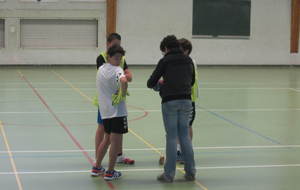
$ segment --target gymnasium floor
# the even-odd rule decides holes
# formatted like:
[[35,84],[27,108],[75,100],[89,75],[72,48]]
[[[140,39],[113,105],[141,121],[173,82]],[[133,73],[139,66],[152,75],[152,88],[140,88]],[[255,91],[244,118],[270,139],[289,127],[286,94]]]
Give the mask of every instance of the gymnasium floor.
[[[95,94],[95,67],[71,66],[61,67],[7,67],[1,66],[0,71],[0,186],[0,190],[38,190],[45,189],[74,190],[79,189],[92,190],[97,189],[148,190],[189,189],[216,190],[299,190],[300,180],[300,67],[199,67],[200,85],[200,98],[197,103],[197,114],[194,126],[194,137],[193,142],[198,173],[196,182],[185,182],[179,164],[175,182],[171,184],[163,184],[156,181],[156,176],[162,172],[162,167],[158,165],[158,158],[164,151],[164,133],[160,109],[160,99],[157,93],[146,88],[146,82],[154,67],[131,67],[135,80],[130,84],[128,102],[130,132],[124,137],[124,147],[126,155],[135,159],[137,163],[133,166],[118,165],[117,169],[123,171],[123,179],[109,183],[100,178],[91,178],[89,172],[94,156],[94,136],[96,128],[96,108],[91,104],[91,99]],[[107,158],[103,163],[107,167]]]

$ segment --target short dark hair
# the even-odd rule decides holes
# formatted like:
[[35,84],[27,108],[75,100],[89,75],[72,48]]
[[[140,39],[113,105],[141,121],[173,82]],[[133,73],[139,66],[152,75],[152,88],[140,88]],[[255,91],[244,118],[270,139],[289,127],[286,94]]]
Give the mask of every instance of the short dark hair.
[[188,54],[190,54],[192,51],[192,45],[190,41],[184,38],[182,38],[178,40],[180,47],[183,51],[184,51],[188,50]]
[[164,52],[167,49],[165,48],[170,49],[179,48],[179,43],[175,35],[169,35],[164,38],[163,39],[160,44],[160,50]]
[[107,42],[111,42],[116,39],[121,41],[121,37],[120,34],[116,33],[110,33],[107,37]]
[[125,54],[125,50],[119,45],[116,44],[112,46],[108,49],[107,53],[109,57],[111,57],[118,53],[119,53],[124,56]]

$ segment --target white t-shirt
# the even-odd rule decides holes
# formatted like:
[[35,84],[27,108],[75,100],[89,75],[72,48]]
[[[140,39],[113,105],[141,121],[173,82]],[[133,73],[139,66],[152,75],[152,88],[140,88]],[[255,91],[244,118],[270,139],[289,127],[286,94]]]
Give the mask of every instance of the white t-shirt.
[[102,119],[107,119],[116,117],[120,117],[127,116],[127,112],[126,105],[125,101],[123,101],[118,104],[114,106],[112,104],[112,95],[116,93],[118,91],[120,84],[120,78],[125,76],[124,73],[123,69],[121,67],[112,65],[108,63],[104,63],[98,70],[96,78],[96,83],[98,94],[98,96],[99,108]]

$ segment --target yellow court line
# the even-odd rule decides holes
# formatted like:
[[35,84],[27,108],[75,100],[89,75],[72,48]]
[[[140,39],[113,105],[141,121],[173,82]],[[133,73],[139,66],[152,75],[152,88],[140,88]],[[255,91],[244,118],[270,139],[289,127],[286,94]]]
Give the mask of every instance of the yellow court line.
[[13,158],[13,154],[12,154],[9,144],[4,128],[4,126],[1,120],[0,121],[0,132],[3,138],[7,151],[13,171],[15,175],[18,187],[19,190],[23,190],[23,187],[19,176],[17,171],[15,162]]
[[[68,85],[75,91],[79,93],[82,97],[86,98],[88,101],[92,102],[92,98],[91,98],[70,82],[67,80],[60,74],[54,71],[52,71],[52,72]],[[146,140],[141,136],[131,129],[129,129],[130,134],[131,133],[145,144],[150,148],[161,156],[163,156],[163,153],[153,145]],[[200,188],[204,190],[208,190],[208,188],[207,188],[199,182],[200,181],[194,180],[195,184],[199,186]],[[179,169],[177,168],[181,173],[185,174],[184,170],[183,169]]]
[[[70,87],[75,91],[79,93],[80,95],[86,99],[91,102],[93,102],[92,98],[85,94],[85,93],[75,86],[70,82],[67,80],[60,74],[54,71],[52,71],[53,73],[63,81]],[[154,151],[158,153],[161,157],[162,156],[164,155],[156,148],[151,144],[148,142],[143,138],[131,129],[129,129],[130,134],[131,133],[143,142],[150,148]]]
[[93,99],[84,93],[78,88],[72,84],[72,83],[67,80],[61,75],[58,73],[54,71],[52,71],[54,74],[68,85],[75,91],[77,92],[82,96],[88,100],[88,101],[93,102]]
[[131,129],[129,129],[130,132],[145,144],[150,148],[161,156],[163,156],[163,153],[150,143],[146,141],[146,140]]

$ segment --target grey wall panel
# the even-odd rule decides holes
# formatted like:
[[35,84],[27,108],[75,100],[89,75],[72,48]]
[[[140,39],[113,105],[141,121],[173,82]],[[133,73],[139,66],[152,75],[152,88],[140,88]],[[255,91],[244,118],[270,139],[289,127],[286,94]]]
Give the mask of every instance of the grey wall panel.
[[98,27],[97,20],[71,20],[33,19],[25,19],[21,21],[21,47],[26,48],[96,48],[97,46]]

